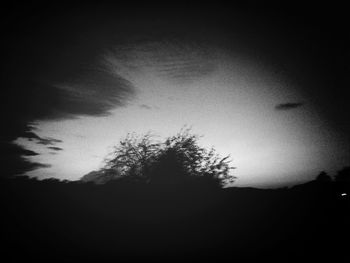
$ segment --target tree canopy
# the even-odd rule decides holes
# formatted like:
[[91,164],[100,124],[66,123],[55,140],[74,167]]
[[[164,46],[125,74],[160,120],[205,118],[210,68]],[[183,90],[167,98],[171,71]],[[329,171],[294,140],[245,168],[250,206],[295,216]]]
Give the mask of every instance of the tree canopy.
[[207,149],[200,146],[198,142],[200,136],[191,133],[190,128],[183,128],[176,135],[168,137],[162,142],[155,140],[155,135],[148,133],[142,135],[138,135],[134,133],[129,134],[116,145],[108,158],[106,158],[105,166],[101,171],[107,176],[112,176],[114,178],[123,178],[134,182],[155,183],[175,183],[195,181],[210,182],[219,186],[223,186],[234,181],[236,177],[232,175],[231,170],[235,168],[230,165],[229,156],[222,157],[216,153],[215,148]]
[[339,171],[337,173],[335,177],[335,181],[337,182],[346,183],[350,183],[350,166],[347,166],[345,167]]

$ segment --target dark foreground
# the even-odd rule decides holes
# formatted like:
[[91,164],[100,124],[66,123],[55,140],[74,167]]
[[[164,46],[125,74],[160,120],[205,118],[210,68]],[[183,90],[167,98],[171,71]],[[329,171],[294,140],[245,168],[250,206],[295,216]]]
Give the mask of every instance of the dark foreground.
[[1,180],[1,258],[9,261],[30,260],[50,262],[54,261],[149,260],[181,261],[186,260],[209,260],[213,262],[223,259],[234,261],[251,259],[275,261],[326,260],[337,262],[342,259],[350,258],[349,245],[350,233],[349,196],[340,196],[345,192],[350,193],[348,186],[332,183],[313,182],[289,189],[263,190],[249,188],[211,189],[196,186],[166,187],[143,185],[124,185],[112,182],[102,186],[88,184],[60,182],[52,180],[40,181],[19,178],[13,179]]

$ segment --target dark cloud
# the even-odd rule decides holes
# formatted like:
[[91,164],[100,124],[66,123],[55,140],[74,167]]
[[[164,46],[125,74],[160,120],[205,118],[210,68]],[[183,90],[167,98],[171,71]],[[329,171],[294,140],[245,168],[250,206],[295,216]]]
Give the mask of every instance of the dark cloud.
[[[22,137],[43,145],[53,145],[62,141],[52,138],[42,138],[35,133],[35,123],[44,120],[59,120],[77,118],[81,116],[106,116],[113,107],[123,106],[134,95],[134,89],[131,83],[114,72],[112,73],[99,66],[99,56],[114,43],[115,34],[109,31],[107,20],[103,19],[99,23],[95,23],[95,13],[90,9],[76,13],[77,9],[73,7],[52,12],[35,12],[35,8],[27,7],[34,12],[14,6],[8,10],[9,16],[3,21],[8,25],[2,35],[8,40],[2,46],[6,53],[2,60],[3,76],[1,83],[0,117],[3,125],[0,134],[0,145],[3,150],[17,138]],[[48,166],[45,164],[31,163],[23,156],[33,156],[34,154],[23,149],[6,156],[5,169],[12,174]],[[1,151],[1,156],[6,155],[6,151]]]
[[63,141],[61,140],[49,137],[45,137],[45,138],[39,136],[35,133],[31,131],[25,131],[18,137],[26,138],[30,141],[34,141],[38,144],[45,145],[53,145],[57,143],[62,143]]
[[[102,71],[98,71],[86,76],[84,80],[78,78],[70,82],[64,83],[60,87],[53,85],[42,83],[28,79],[14,79],[6,83],[8,88],[7,92],[3,93],[3,102],[0,107],[2,120],[5,124],[1,130],[1,139],[6,143],[10,142],[19,137],[23,137],[43,145],[53,145],[63,141],[53,138],[43,138],[37,135],[33,130],[33,125],[36,121],[45,120],[59,120],[76,118],[80,116],[103,116],[108,115],[110,110],[118,106],[123,106],[133,93],[133,87],[129,82],[121,78]],[[23,171],[48,166],[36,164],[29,165],[29,161],[19,158],[23,154],[18,152],[19,157],[14,158],[20,162],[17,167],[13,162],[8,162],[4,165],[12,165],[13,170],[20,171],[18,167],[22,167]]]
[[13,157],[7,165],[3,167],[2,171],[4,176],[6,177],[16,175],[21,175],[26,173],[27,172],[42,168],[48,168],[52,166],[49,164],[40,163],[27,160],[27,159],[20,155],[15,155],[17,156],[13,156]]
[[290,110],[300,107],[304,105],[304,103],[300,102],[296,103],[282,103],[275,106],[275,109],[278,110]]
[[47,148],[55,151],[62,151],[63,149],[63,148],[52,146],[51,146]]
[[2,176],[8,177],[14,175],[21,174],[40,168],[47,168],[51,165],[41,163],[33,162],[29,161],[26,157],[36,156],[40,154],[33,151],[24,148],[16,144],[9,142],[1,142],[0,154],[2,161],[2,165],[1,172]]
[[40,138],[37,143],[43,145],[53,145],[57,143],[61,143],[63,141],[61,140],[60,140],[52,138],[47,137],[45,138]]
[[15,155],[30,156],[34,156],[39,155],[39,154],[33,151],[26,149],[25,149],[18,145],[16,144],[8,143],[2,145],[2,151],[7,154],[7,156]]
[[[84,115],[95,116],[103,116],[108,114],[110,110],[117,106],[123,106],[133,93],[133,86],[127,81],[115,75],[100,71],[93,71],[89,73],[87,71],[85,75],[70,81],[62,81],[62,84],[46,84],[35,81],[22,79],[20,80],[12,80],[10,85],[11,89],[3,95],[6,99],[2,105],[3,110],[10,113],[8,116],[12,118],[12,122],[16,121],[21,131],[21,136],[32,138],[37,137],[31,133],[31,129],[27,125],[38,120],[56,120],[73,118]],[[23,129],[24,125],[28,129]]]

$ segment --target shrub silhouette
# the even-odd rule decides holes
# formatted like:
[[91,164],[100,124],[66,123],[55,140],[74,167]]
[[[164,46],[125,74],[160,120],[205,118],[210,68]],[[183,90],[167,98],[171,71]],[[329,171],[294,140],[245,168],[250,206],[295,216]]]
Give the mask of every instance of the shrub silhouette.
[[320,172],[318,176],[317,176],[315,180],[319,182],[322,182],[327,183],[332,182],[332,179],[330,175],[328,175],[325,171],[321,171],[323,172]]
[[349,185],[350,181],[350,166],[347,166],[342,169],[343,170],[338,171],[335,177],[335,181],[337,182],[344,183],[348,183]]
[[114,149],[110,156],[106,161],[105,167],[99,171],[102,174],[129,181],[156,184],[178,184],[194,182],[204,182],[221,187],[234,181],[236,177],[232,175],[231,170],[235,168],[230,166],[229,156],[221,157],[216,152],[214,148],[208,150],[198,145],[199,136],[191,133],[189,128],[183,128],[176,135],[169,137],[163,142],[158,142],[154,140],[154,135],[149,133],[139,136],[135,134],[128,134]]

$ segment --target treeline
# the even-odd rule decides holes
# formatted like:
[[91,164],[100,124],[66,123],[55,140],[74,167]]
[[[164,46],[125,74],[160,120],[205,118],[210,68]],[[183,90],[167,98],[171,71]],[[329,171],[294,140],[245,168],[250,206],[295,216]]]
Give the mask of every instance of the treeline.
[[1,193],[2,221],[1,236],[3,255],[15,260],[57,261],[74,260],[157,260],[176,261],[180,260],[265,259],[280,261],[306,259],[310,260],[328,258],[334,260],[347,257],[347,249],[349,234],[349,195],[349,185],[343,182],[318,179],[309,183],[290,188],[265,190],[250,188],[215,188],[193,183],[164,187],[157,184],[146,184],[120,180],[114,180],[102,185],[91,183],[73,182],[50,179],[41,181],[24,177],[18,177],[10,179],[1,179]]

